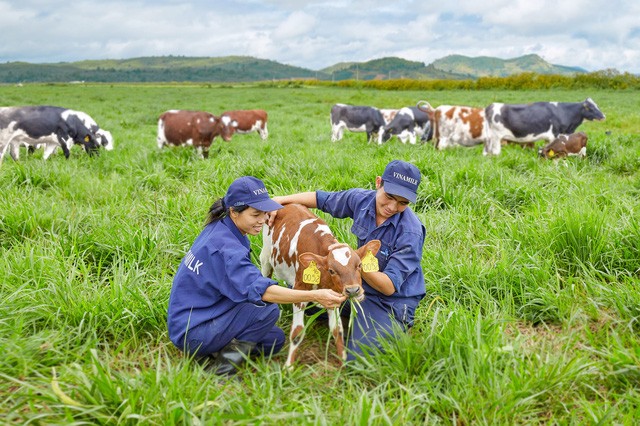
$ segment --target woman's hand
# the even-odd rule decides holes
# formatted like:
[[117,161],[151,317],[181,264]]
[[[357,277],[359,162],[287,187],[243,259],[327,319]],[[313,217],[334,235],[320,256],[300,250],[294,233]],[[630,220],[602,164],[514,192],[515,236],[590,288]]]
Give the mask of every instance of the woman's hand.
[[314,302],[321,304],[325,308],[330,309],[339,307],[348,297],[329,289],[319,289],[317,290],[311,290],[314,294]]

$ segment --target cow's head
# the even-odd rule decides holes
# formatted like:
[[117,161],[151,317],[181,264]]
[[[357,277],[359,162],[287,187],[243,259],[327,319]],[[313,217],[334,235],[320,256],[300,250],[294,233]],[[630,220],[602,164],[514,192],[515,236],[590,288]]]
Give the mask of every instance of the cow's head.
[[360,274],[362,267],[362,259],[370,253],[376,255],[381,245],[380,240],[373,240],[356,250],[346,244],[336,243],[330,246],[327,256],[322,256],[309,252],[303,253],[299,255],[300,266],[304,269],[313,267],[312,262],[314,262],[320,273],[320,279],[319,288],[328,288],[346,296],[355,298],[359,301],[364,300],[364,292],[362,288],[362,279]]
[[97,129],[95,133],[97,139],[99,143],[104,149],[109,151],[114,149],[113,148],[113,137],[111,133],[111,132],[101,129]]
[[220,124],[220,134],[223,140],[229,142],[236,131],[238,126],[238,122],[225,115],[219,118]]
[[582,114],[585,120],[596,120],[600,121],[605,119],[605,116],[595,103],[591,98],[587,98],[582,104]]

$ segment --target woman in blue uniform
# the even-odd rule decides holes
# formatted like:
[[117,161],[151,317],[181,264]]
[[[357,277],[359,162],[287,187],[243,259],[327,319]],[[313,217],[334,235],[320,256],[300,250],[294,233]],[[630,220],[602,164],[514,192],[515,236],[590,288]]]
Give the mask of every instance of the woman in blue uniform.
[[250,242],[246,234],[258,235],[268,218],[267,213],[283,207],[271,199],[262,181],[252,176],[246,176],[234,180],[223,198],[216,200],[210,208],[207,223],[182,261],[174,278],[168,306],[168,327],[170,339],[179,349],[198,358],[213,356],[217,374],[226,375],[235,373],[237,367],[250,354],[259,352],[268,354],[279,352],[285,341],[284,332],[275,325],[279,317],[278,303],[316,302],[328,308],[340,306],[346,297],[330,290],[301,291],[279,286],[277,281],[264,277],[250,259]]
[[[374,239],[380,239],[382,245],[376,257],[378,263],[366,267],[363,260],[362,274],[365,299],[361,304],[364,315],[358,310],[348,343],[349,353],[347,359],[351,360],[366,347],[380,347],[380,339],[393,335],[398,330],[407,330],[412,326],[416,307],[425,294],[425,284],[421,264],[422,252],[426,231],[424,226],[408,205],[416,201],[418,187],[421,180],[419,169],[411,163],[395,160],[387,165],[382,176],[377,176],[375,182],[376,191],[356,188],[337,192],[314,191],[273,198],[281,204],[299,203],[311,208],[317,208],[337,218],[349,217],[353,219],[352,231],[357,238],[359,247]],[[342,315],[350,315],[348,303],[342,310]]]

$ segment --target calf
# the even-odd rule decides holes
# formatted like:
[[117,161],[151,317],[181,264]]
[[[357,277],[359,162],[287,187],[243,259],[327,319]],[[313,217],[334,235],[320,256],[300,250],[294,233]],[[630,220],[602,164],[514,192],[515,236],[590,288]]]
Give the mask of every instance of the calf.
[[586,157],[586,148],[588,137],[584,132],[577,132],[567,135],[560,135],[553,141],[540,148],[538,152],[539,156],[546,159],[553,158],[561,158],[569,156],[575,156]]
[[267,121],[268,117],[266,111],[262,110],[237,110],[235,111],[228,111],[223,113],[220,118],[225,126],[228,126],[231,134],[238,133],[242,134],[249,133],[256,131],[260,136],[262,140],[266,140],[268,136]]
[[380,110],[374,107],[366,106],[356,106],[341,104],[335,104],[331,110],[330,117],[332,128],[332,142],[339,141],[343,136],[344,129],[354,132],[367,132],[367,142],[372,142],[374,137],[379,138],[385,125],[385,121]]
[[193,146],[202,157],[207,158],[210,147],[215,137],[220,136],[226,141],[230,141],[231,137],[229,127],[224,125],[221,119],[207,112],[202,111],[180,110],[170,110],[165,112],[160,116],[158,121],[157,140],[158,148],[160,149],[168,145],[182,146],[180,145]]
[[398,111],[394,118],[383,129],[382,134],[379,140],[379,144],[388,141],[392,136],[396,136],[400,139],[402,143],[406,143],[408,139],[411,145],[416,143],[416,136],[424,136],[428,134],[430,129],[430,118],[428,113],[416,107],[404,107]]
[[45,148],[43,158],[47,159],[55,150],[58,146],[62,148],[66,158],[69,158],[71,146],[75,143],[82,145],[86,152],[91,155],[99,148],[94,133],[86,127],[80,117],[80,112],[56,106],[26,106],[24,107],[6,107],[0,108],[0,164],[8,149],[13,160],[19,160],[19,146],[35,147],[42,144]]
[[440,150],[458,145],[468,147],[477,145],[485,142],[486,138],[485,111],[481,108],[477,108],[466,106],[459,106],[441,105],[434,109],[427,101],[419,101],[417,107],[429,115],[436,149]]
[[[263,229],[263,245],[260,257],[263,276],[275,275],[297,290],[310,290],[318,288],[329,288],[337,292],[360,300],[364,299],[361,275],[361,259],[370,252],[375,256],[381,245],[380,240],[372,240],[356,251],[347,245],[338,243],[326,223],[304,206],[296,204],[289,204],[277,212],[273,226]],[[290,345],[288,357],[285,366],[290,368],[295,360],[295,354],[304,337],[304,311],[307,303],[294,303],[293,308],[293,320],[290,335]],[[328,310],[329,326],[335,342],[338,356],[344,363],[346,356],[343,327],[338,308]]]

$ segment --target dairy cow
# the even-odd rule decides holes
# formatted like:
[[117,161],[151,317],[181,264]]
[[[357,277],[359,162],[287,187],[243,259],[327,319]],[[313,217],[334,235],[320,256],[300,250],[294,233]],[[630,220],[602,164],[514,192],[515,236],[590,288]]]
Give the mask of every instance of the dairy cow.
[[467,106],[459,106],[443,105],[433,108],[427,101],[419,101],[417,107],[429,115],[431,123],[432,134],[435,144],[435,148],[439,150],[455,146],[462,146],[469,147],[484,143],[486,139],[486,133],[485,112],[483,108],[478,108]]
[[[263,245],[260,258],[263,275],[269,277],[273,275],[298,290],[310,290],[318,288],[330,288],[337,292],[360,300],[364,298],[361,275],[361,259],[370,252],[375,257],[381,245],[380,240],[373,240],[356,251],[347,245],[338,242],[325,222],[304,206],[296,204],[289,204],[278,211],[272,226],[263,228]],[[293,319],[290,335],[290,345],[286,366],[291,367],[295,360],[296,352],[304,337],[304,311],[307,303],[294,303],[293,308]],[[328,309],[329,326],[335,342],[339,359],[344,363],[347,354],[344,345],[344,332],[338,309]]]
[[159,118],[157,132],[157,143],[159,150],[166,146],[193,146],[202,157],[207,158],[210,147],[215,137],[219,136],[226,141],[231,141],[231,132],[228,126],[224,125],[221,119],[208,112],[203,111],[181,110],[170,110],[163,113]]
[[487,126],[487,141],[485,145],[483,154],[499,155],[501,151],[501,140],[524,143],[545,139],[549,143],[561,134],[572,134],[584,120],[604,120],[605,116],[592,99],[588,98],[582,102],[571,103],[555,102],[539,102],[528,104],[513,104],[493,103],[486,107],[485,111]]
[[575,156],[586,157],[586,148],[588,137],[584,132],[578,132],[568,135],[560,135],[553,141],[540,148],[538,152],[539,156],[543,158],[561,158],[569,156]]
[[257,132],[260,136],[262,140],[266,140],[268,136],[267,122],[268,116],[266,111],[262,110],[237,110],[233,111],[225,111],[220,117],[224,125],[228,127],[231,134],[237,133],[244,134],[253,132]]
[[[113,150],[114,146],[113,136],[110,132],[104,129],[100,128],[94,119],[86,113],[81,111],[75,111],[75,113],[78,117],[89,130],[94,134],[96,138],[96,142],[98,146],[102,146],[107,151]],[[30,145],[28,147],[29,153],[33,153],[37,147]],[[56,148],[54,146],[53,151],[55,152]]]
[[404,144],[408,140],[410,144],[415,144],[417,136],[423,137],[428,137],[431,127],[429,114],[417,107],[405,107],[400,109],[392,120],[388,124],[384,126],[381,136],[379,139],[379,143],[387,142],[392,136],[397,136]]
[[19,160],[19,148],[23,145],[30,147],[44,146],[43,158],[46,159],[54,152],[57,147],[61,147],[67,159],[70,154],[70,148],[75,144],[81,145],[90,156],[97,150],[99,146],[94,133],[83,123],[80,112],[62,107],[52,106],[25,106],[21,107],[0,107],[0,163],[8,150],[14,160]]
[[384,117],[378,108],[367,106],[357,106],[342,104],[335,104],[331,110],[330,117],[332,128],[332,135],[331,139],[333,142],[341,140],[345,129],[354,132],[367,132],[367,142],[372,142],[374,137],[379,138],[385,125]]

